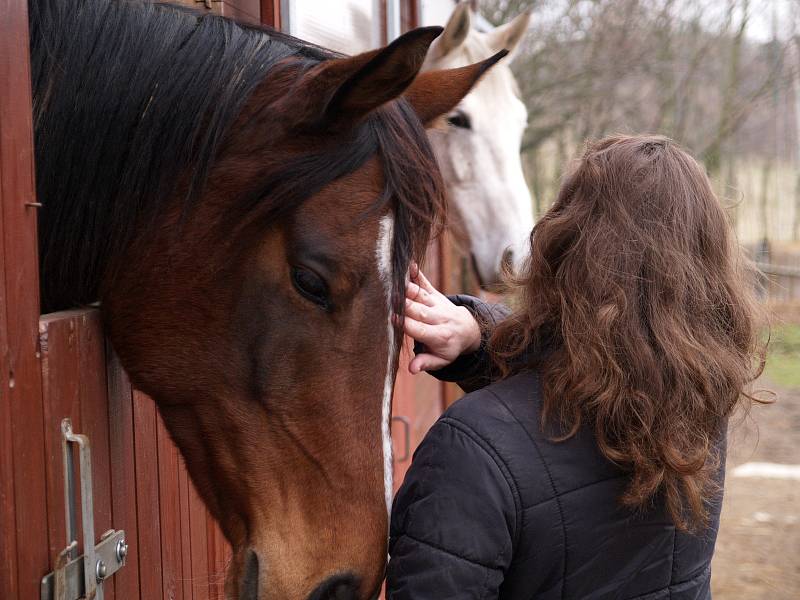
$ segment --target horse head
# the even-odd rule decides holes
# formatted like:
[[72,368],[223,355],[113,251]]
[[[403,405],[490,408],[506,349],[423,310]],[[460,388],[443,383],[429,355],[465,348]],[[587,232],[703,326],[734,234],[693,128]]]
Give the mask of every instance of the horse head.
[[[527,122],[527,110],[519,95],[518,88],[508,64],[504,61],[485,76],[448,116],[449,127],[443,131],[434,131],[430,136],[451,198],[469,237],[470,250],[482,285],[490,285],[499,282],[502,264],[510,260],[512,266],[518,267],[528,253],[528,241],[533,225],[531,197],[523,173],[520,155],[520,145]],[[513,52],[526,33],[530,17],[529,13],[523,13],[507,24],[485,34],[472,28],[470,3],[465,1],[456,6],[442,34],[431,46],[422,70],[446,69],[471,64],[502,49]]]
[[374,597],[381,584],[386,557],[392,465],[389,426],[391,397],[401,330],[394,315],[402,313],[407,264],[422,257],[445,193],[423,125],[452,109],[501,54],[471,67],[416,78],[439,27],[411,31],[383,49],[348,58],[335,56],[286,37],[165,6],[85,0],[82,10],[49,10],[59,4],[50,0],[34,6],[32,30],[37,129],[39,194],[48,210],[43,211],[41,245],[44,305],[52,310],[99,296],[107,334],[134,384],[154,399],[200,493],[234,549],[225,587],[229,600],[359,599]]

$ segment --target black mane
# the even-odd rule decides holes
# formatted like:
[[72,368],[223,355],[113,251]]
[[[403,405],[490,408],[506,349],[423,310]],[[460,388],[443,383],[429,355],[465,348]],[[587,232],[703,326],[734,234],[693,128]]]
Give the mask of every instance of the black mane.
[[[251,93],[277,61],[290,57],[311,65],[338,55],[267,28],[254,27],[176,6],[133,0],[29,0],[38,200],[43,204],[40,219],[40,255],[43,310],[55,310],[95,301],[106,266],[162,206],[164,200],[174,194],[179,178],[188,183],[187,202],[199,196],[221,143]],[[441,185],[427,140],[417,118],[403,101],[378,111],[362,125],[348,148],[316,154],[286,167],[288,171],[267,181],[257,197],[242,199],[242,210],[252,210],[258,199],[272,194],[291,208],[334,179],[352,171],[377,152],[383,157],[388,188],[383,200],[395,202],[395,266],[404,272],[396,276],[396,305],[401,306],[402,278],[409,258],[421,255],[441,200]]]

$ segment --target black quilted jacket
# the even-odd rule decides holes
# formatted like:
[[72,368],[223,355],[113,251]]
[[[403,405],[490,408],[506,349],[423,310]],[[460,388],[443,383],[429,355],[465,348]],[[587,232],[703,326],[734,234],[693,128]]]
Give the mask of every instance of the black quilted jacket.
[[[659,501],[646,513],[635,514],[619,506],[617,501],[627,482],[627,474],[602,457],[590,432],[582,431],[566,442],[552,443],[540,429],[540,390],[536,373],[527,372],[481,388],[455,403],[434,425],[415,454],[413,463],[396,497],[392,512],[387,597],[393,600],[498,599],[593,599],[682,600],[710,598],[710,564],[718,527],[719,502],[712,507],[712,526],[699,536],[677,532]],[[479,353],[464,357],[437,375],[449,379],[462,379],[470,389],[487,383],[486,359]],[[489,320],[498,316],[477,300],[459,296],[458,301]]]

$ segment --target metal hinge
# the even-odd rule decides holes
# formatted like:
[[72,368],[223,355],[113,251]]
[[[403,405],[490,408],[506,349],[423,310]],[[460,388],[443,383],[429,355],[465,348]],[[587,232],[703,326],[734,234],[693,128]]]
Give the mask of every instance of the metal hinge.
[[[67,545],[56,558],[55,570],[44,577],[41,584],[41,600],[76,600],[83,598],[90,600],[103,600],[103,582],[124,566],[128,550],[124,531],[110,530],[103,534],[99,543],[95,545],[93,510],[91,452],[89,439],[85,435],[73,433],[70,419],[64,419],[61,424],[63,443],[63,460]],[[79,449],[80,489],[84,555],[77,556],[75,490],[73,468],[73,452],[71,444],[77,444]]]

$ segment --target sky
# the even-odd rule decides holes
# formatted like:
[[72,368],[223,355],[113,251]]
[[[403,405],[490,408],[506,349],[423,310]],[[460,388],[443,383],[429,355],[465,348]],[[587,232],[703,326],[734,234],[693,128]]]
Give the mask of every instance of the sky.
[[[777,27],[778,36],[784,38],[792,33],[792,12],[796,18],[800,12],[800,0],[754,0],[751,10],[751,20],[748,26],[748,36],[757,41],[766,42],[773,37],[773,21]],[[724,1],[719,3],[724,5]]]

